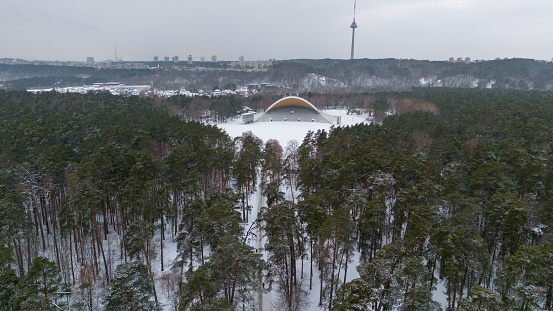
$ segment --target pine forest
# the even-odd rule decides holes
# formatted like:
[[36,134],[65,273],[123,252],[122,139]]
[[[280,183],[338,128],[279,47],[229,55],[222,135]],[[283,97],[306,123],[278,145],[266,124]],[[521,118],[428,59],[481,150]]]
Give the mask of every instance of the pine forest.
[[[323,310],[553,310],[553,92],[486,89],[417,88],[411,91],[344,94],[339,97],[351,107],[369,109],[376,122],[310,132],[302,141],[283,144],[276,140],[263,141],[249,131],[234,139],[214,124],[191,121],[174,112],[175,100],[116,96],[105,93],[73,94],[0,91],[0,310],[259,310],[259,299],[267,292],[275,293],[274,310],[304,310],[308,307]],[[257,191],[263,195],[263,206],[255,218],[252,210]],[[263,235],[263,245],[256,246],[250,241]],[[359,274],[351,279],[352,266]]]

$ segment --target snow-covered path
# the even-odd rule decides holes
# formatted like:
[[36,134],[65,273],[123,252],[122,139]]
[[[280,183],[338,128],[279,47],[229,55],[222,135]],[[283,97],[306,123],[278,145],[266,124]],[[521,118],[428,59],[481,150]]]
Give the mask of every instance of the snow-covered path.
[[[265,204],[265,199],[262,194],[260,182],[258,182],[258,188],[257,186],[255,205],[257,205],[252,208],[255,214],[254,216],[252,212],[252,218],[256,221],[259,214],[260,210]],[[264,284],[263,275],[259,277],[257,296],[257,303],[258,311],[269,310],[269,308],[264,308],[264,301],[270,300],[270,296],[269,299],[263,299],[264,293]],[[258,224],[255,231],[255,244],[256,252],[263,254],[265,258],[267,256],[264,254],[263,245],[263,234],[262,225]]]
[[[266,287],[264,276],[260,275],[258,283],[256,286],[255,302],[256,310],[261,311],[263,310],[268,311],[273,310],[273,295],[272,291],[265,292]],[[258,216],[262,207],[266,206],[266,198],[263,196],[261,188],[261,178],[258,176],[258,184],[255,193],[251,196],[255,199],[250,201],[253,204],[251,213],[249,217],[250,222],[247,224],[248,228],[257,221]],[[267,261],[267,255],[264,251],[263,246],[265,242],[263,228],[263,223],[257,223],[253,233],[254,233],[254,237],[249,240],[249,244],[255,248],[257,252],[263,255],[263,259]]]

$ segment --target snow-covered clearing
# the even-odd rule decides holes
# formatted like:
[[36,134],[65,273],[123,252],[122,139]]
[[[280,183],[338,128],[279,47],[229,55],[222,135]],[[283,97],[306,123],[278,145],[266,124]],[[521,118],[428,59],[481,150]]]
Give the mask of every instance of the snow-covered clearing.
[[[333,124],[327,123],[295,122],[294,121],[280,122],[261,122],[249,124],[243,124],[241,118],[236,118],[229,122],[216,125],[226,131],[228,135],[233,138],[239,136],[244,132],[250,131],[265,142],[270,139],[274,139],[278,140],[284,149],[290,140],[296,140],[300,145],[305,135],[310,131],[325,130],[329,131]],[[337,116],[341,116],[341,126],[354,125],[360,123],[368,123],[367,118],[367,114],[358,115],[354,114],[347,114],[347,110],[337,109],[321,111],[325,114]]]

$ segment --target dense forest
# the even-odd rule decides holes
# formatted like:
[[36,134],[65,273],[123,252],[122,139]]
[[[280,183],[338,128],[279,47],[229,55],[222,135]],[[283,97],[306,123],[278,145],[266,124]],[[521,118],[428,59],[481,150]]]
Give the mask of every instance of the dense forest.
[[[553,93],[535,91],[423,88],[401,93],[352,94],[353,98],[380,118],[371,125],[356,125],[309,133],[302,142],[281,146],[277,140],[262,141],[249,131],[234,139],[215,126],[181,119],[164,103],[152,99],[95,94],[32,93],[0,90],[0,310],[256,310],[256,296],[268,290],[278,292],[278,310],[303,310],[309,293],[318,288],[318,304],[326,310],[553,310],[553,145]],[[252,194],[261,190],[266,201],[257,218],[251,220]],[[265,237],[262,251],[249,243],[257,233]],[[347,267],[356,264],[359,277],[348,282]],[[169,245],[175,245],[175,256],[168,257]]]
[[399,91],[419,87],[490,88],[553,91],[553,63],[528,59],[503,59],[469,63],[451,63],[444,61],[434,61],[395,59],[362,59],[350,60],[328,59],[299,59],[276,61],[265,70],[235,70],[229,67],[227,62],[222,63],[196,62],[192,65],[181,63],[177,64],[165,62],[149,62],[150,69],[96,69],[89,67],[52,66],[42,65],[10,65],[0,64],[0,88],[15,90],[20,89],[76,86],[101,82],[119,81],[128,84],[147,84],[159,89],[181,89],[183,85],[190,90],[210,90],[216,86],[222,87],[233,84],[240,87],[251,84],[270,83],[276,87],[272,92],[285,93],[303,93],[309,91],[328,94],[340,94],[382,91]]

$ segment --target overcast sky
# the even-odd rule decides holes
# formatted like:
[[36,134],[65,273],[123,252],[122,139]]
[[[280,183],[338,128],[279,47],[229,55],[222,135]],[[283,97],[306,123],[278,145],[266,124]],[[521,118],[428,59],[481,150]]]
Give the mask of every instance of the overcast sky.
[[[114,58],[114,44],[119,58],[131,61],[152,60],[155,55],[160,57],[177,55],[184,60],[190,53],[196,61],[202,56],[217,55],[219,60],[236,60],[243,54],[247,60],[310,58],[349,58],[351,41],[351,24],[353,17],[353,0],[93,0],[1,0],[0,5],[0,58],[20,58],[32,60],[70,60],[85,61],[89,55],[100,61]],[[498,57],[515,57],[551,60],[553,56],[553,0],[357,0],[356,58],[404,58],[444,60],[450,57],[470,57],[474,59],[490,59]]]

